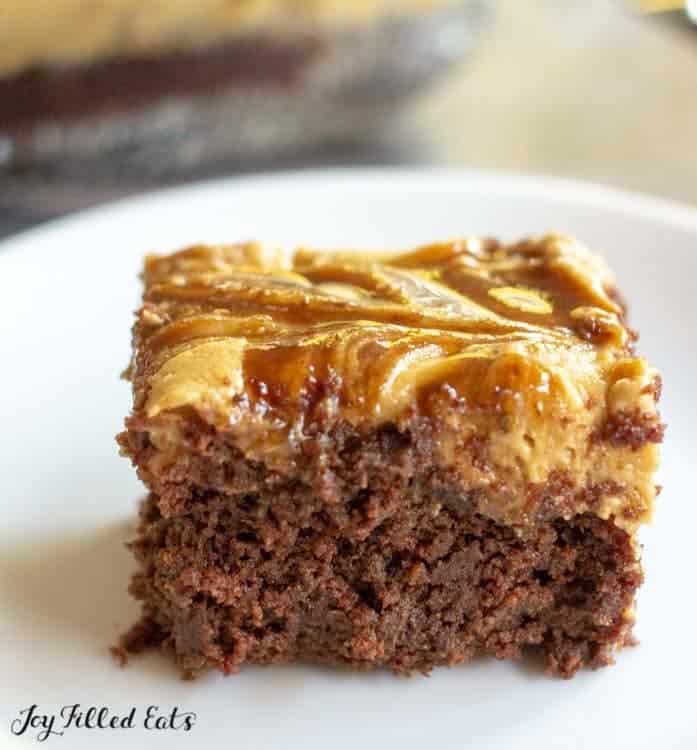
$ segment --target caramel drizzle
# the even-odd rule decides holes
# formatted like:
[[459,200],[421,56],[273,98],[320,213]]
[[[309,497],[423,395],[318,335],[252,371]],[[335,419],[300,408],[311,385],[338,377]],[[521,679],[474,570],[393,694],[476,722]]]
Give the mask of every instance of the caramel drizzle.
[[[201,341],[236,338],[247,341],[242,365],[248,392],[275,383],[288,393],[301,393],[308,382],[339,382],[347,374],[360,392],[343,392],[344,402],[360,406],[362,400],[374,401],[414,361],[438,383],[424,383],[424,394],[447,378],[465,396],[482,390],[490,395],[530,387],[552,396],[542,365],[527,362],[513,351],[534,349],[580,350],[587,361],[592,346],[577,335],[574,309],[598,309],[614,321],[618,308],[604,290],[607,279],[588,273],[544,241],[505,248],[489,241],[474,247],[464,241],[427,247],[402,256],[385,258],[299,250],[293,262],[283,262],[258,245],[213,248],[197,247],[165,258],[150,258],[146,267],[146,308],[155,310],[159,325],[139,325],[138,334],[141,351],[152,373],[170,358]],[[518,308],[504,295],[490,292],[520,288],[542,303]],[[488,368],[504,352],[504,365]],[[510,379],[516,370],[525,374]]]
[[544,330],[553,337],[553,330],[502,317],[475,303],[428,309],[423,304],[399,305],[391,303],[378,303],[356,302],[332,296],[315,289],[309,292],[303,288],[290,286],[282,291],[271,287],[252,287],[238,281],[226,280],[212,284],[194,283],[188,285],[158,284],[147,292],[146,301],[156,303],[164,302],[195,306],[201,310],[226,311],[230,314],[249,316],[267,313],[276,321],[292,326],[312,326],[323,323],[368,321],[374,323],[474,334],[478,333],[501,334],[522,331],[536,334]]

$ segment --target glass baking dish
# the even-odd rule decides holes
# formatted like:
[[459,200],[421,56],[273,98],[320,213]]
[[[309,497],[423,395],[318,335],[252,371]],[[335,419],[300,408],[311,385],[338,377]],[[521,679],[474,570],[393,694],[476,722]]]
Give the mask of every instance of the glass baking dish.
[[0,170],[12,172],[42,168],[93,173],[101,167],[150,175],[177,173],[218,159],[253,159],[309,149],[328,142],[362,142],[377,131],[386,129],[412,95],[423,90],[473,50],[490,11],[491,0],[440,0],[427,9],[391,12],[369,20],[313,23],[290,31],[279,24],[240,36],[220,47],[153,58],[139,58],[80,66],[34,70],[0,80]]

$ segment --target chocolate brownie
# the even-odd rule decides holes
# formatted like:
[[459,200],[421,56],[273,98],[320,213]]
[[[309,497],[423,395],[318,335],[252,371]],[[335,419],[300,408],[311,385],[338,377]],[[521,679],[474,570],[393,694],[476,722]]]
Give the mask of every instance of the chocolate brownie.
[[358,28],[396,14],[420,14],[446,4],[446,0],[250,0],[222,3],[217,0],[180,0],[176,3],[153,3],[130,0],[112,0],[108,3],[77,3],[73,0],[53,0],[48,14],[44,0],[25,0],[7,5],[0,18],[0,132],[20,136],[28,128],[51,124],[64,124],[85,118],[95,122],[99,116],[127,114],[151,108],[155,102],[174,104],[191,99],[199,100],[228,91],[268,88],[273,92],[299,81],[312,58],[320,53],[328,28]]
[[103,61],[86,66],[73,66],[65,68],[34,68],[6,78],[0,77],[0,130],[15,133],[47,122],[65,123],[90,117],[125,114],[152,106],[153,102],[216,95],[232,88],[244,91],[263,86],[272,90],[293,87],[307,65],[321,50],[321,42],[308,36],[276,41],[263,36],[240,39],[211,49],[175,53],[164,56],[147,56]]
[[144,303],[134,326],[133,411],[118,441],[148,490],[133,551],[140,564],[130,589],[143,606],[142,620],[121,640],[125,652],[156,644],[170,651],[186,675],[211,667],[234,674],[242,665],[310,661],[361,669],[386,667],[403,674],[463,662],[480,653],[515,659],[528,649],[544,654],[549,671],[568,678],[582,667],[610,664],[616,651],[631,642],[636,592],[643,579],[636,531],[651,518],[657,492],[654,480],[663,428],[656,409],[661,387],[658,373],[634,352],[636,335],[627,327],[626,311],[605,262],[568,237],[551,235],[508,245],[486,239],[471,239],[427,246],[406,254],[297,251],[292,255],[258,244],[195,248],[146,259]]

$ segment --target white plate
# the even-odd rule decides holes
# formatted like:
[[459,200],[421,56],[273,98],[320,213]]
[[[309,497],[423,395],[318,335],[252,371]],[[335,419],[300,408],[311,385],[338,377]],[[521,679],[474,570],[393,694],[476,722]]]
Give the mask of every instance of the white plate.
[[[9,740],[11,721],[33,703],[45,714],[67,705],[104,706],[117,715],[136,707],[135,728],[115,730],[66,729],[63,737],[48,737],[49,747],[127,746],[336,749],[361,747],[440,748],[696,748],[697,740],[693,685],[697,673],[695,571],[697,508],[692,479],[695,450],[690,441],[697,419],[692,383],[697,371],[697,212],[662,202],[564,181],[472,173],[354,171],[260,177],[193,186],[123,202],[34,230],[0,245],[0,493],[3,515],[0,533],[1,608],[0,613],[0,738]],[[170,665],[156,654],[133,660],[126,670],[116,669],[106,649],[135,618],[137,609],[125,591],[132,564],[124,546],[141,490],[127,461],[118,457],[114,439],[130,406],[129,387],[117,378],[129,357],[129,329],[140,291],[136,278],[145,251],[173,249],[190,242],[267,239],[285,244],[399,247],[476,232],[511,238],[551,229],[572,233],[608,254],[642,335],[642,350],[665,373],[663,412],[670,426],[664,451],[661,494],[655,527],[645,533],[647,580],[639,600],[639,647],[623,652],[615,668],[581,673],[570,683],[547,678],[523,665],[487,660],[407,680],[384,673],[358,675],[307,667],[249,669],[238,677],[207,676],[195,682],[181,682]],[[165,713],[175,706],[198,715],[192,731],[146,731],[141,724],[151,703]],[[34,745],[36,728],[16,741]]]

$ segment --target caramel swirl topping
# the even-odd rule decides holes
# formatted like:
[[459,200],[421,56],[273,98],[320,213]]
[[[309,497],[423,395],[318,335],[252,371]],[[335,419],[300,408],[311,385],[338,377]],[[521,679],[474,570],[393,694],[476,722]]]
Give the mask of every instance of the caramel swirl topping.
[[452,395],[472,408],[514,413],[523,410],[561,414],[594,398],[610,363],[628,355],[628,336],[619,306],[612,298],[613,278],[603,262],[569,238],[552,235],[507,246],[491,240],[472,239],[427,246],[402,255],[297,250],[293,255],[255,243],[227,246],[196,246],[168,256],[148,256],[145,268],[145,302],[136,331],[140,368],[148,385],[141,393],[147,416],[189,406],[215,422],[228,421],[244,402],[248,409],[272,410],[281,419],[293,420],[323,403],[323,408],[354,422],[392,420],[409,410],[432,410]]
[[[606,263],[570,238],[552,235],[508,245],[476,238],[425,246],[407,253],[320,252],[302,248],[290,253],[257,243],[192,247],[174,254],[146,258],[144,302],[134,328],[135,359],[128,371],[133,379],[134,417],[156,451],[154,461],[175,462],[192,417],[206,422],[246,456],[284,474],[305,457],[306,440],[320,450],[336,426],[367,433],[389,423],[404,433],[428,432],[433,462],[455,472],[464,484],[485,494],[485,514],[508,523],[525,524],[537,489],[556,476],[574,476],[577,487],[598,489],[557,510],[611,517],[631,534],[651,517],[656,491],[654,478],[663,428],[656,408],[661,384],[655,369],[633,353],[634,337],[625,322],[625,311]],[[479,441],[481,456],[472,461],[471,440]]]

